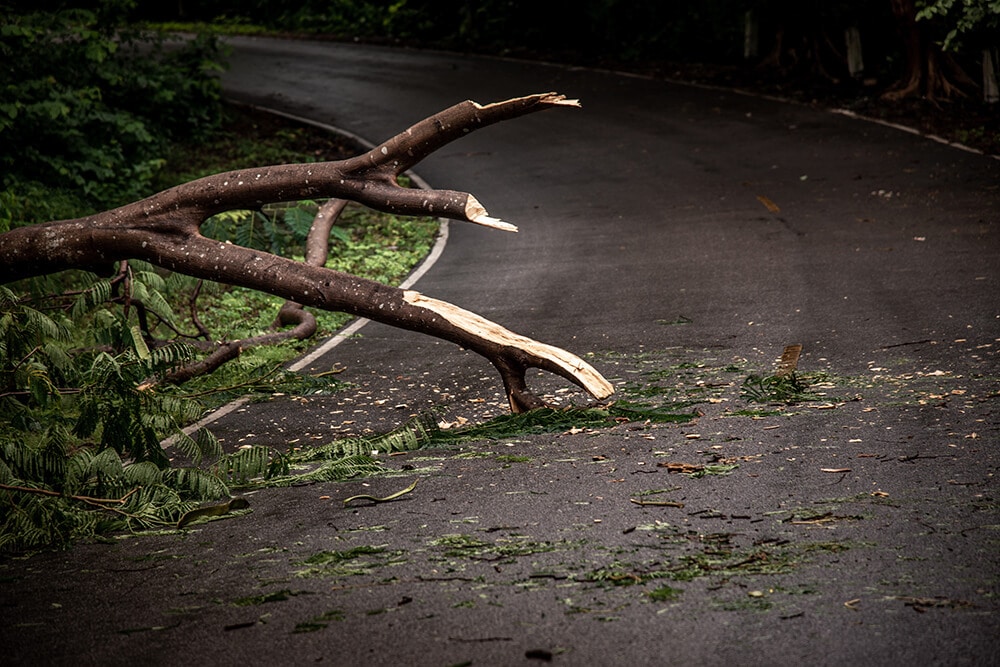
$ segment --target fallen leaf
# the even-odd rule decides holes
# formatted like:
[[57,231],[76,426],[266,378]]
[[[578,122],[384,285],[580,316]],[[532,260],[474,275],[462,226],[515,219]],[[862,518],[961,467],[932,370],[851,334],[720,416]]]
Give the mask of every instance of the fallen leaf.
[[767,197],[762,195],[757,195],[757,199],[772,213],[776,213],[780,212],[780,208],[777,204]]
[[177,524],[177,528],[180,529],[197,519],[204,518],[222,516],[239,509],[245,509],[249,507],[249,503],[245,498],[237,497],[220,504],[215,504],[195,509],[187,512],[181,516]]
[[380,498],[365,494],[352,496],[343,500],[344,505],[346,506],[354,500],[367,500],[376,503],[388,502],[396,499],[414,490],[418,483],[419,479],[415,479],[413,483],[409,487],[385,497]]

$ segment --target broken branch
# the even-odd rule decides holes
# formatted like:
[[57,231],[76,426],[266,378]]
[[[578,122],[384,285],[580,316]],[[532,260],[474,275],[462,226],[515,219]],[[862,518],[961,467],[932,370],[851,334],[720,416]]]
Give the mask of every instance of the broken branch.
[[211,240],[200,234],[199,227],[210,216],[227,210],[257,208],[264,203],[327,197],[359,202],[375,209],[398,214],[442,216],[512,231],[517,228],[490,216],[472,194],[443,190],[416,190],[400,187],[396,178],[432,152],[469,132],[501,121],[553,107],[580,105],[552,92],[483,105],[468,100],[420,122],[363,155],[341,161],[285,165],[233,171],[195,180],[126,206],[82,218],[21,227],[0,235],[0,283],[74,268],[89,269],[135,258],[190,276],[263,291],[299,304],[347,313],[445,339],[484,356],[499,370],[512,411],[519,412],[545,405],[526,388],[525,371],[534,367],[560,375],[602,400],[613,393],[613,388],[594,368],[571,353],[519,335],[455,305],[318,266],[321,249],[312,249],[307,265],[257,250]]

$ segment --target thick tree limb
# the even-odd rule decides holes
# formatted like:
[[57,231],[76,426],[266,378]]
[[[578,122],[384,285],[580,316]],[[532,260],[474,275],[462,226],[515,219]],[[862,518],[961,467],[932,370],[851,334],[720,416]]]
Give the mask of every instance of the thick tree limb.
[[481,127],[553,107],[579,105],[553,92],[482,105],[467,100],[414,125],[366,154],[342,161],[265,167],[228,172],[192,181],[132,204],[88,217],[18,228],[0,236],[0,283],[75,268],[88,269],[135,257],[172,271],[227,284],[239,285],[277,295],[299,304],[343,312],[449,340],[489,359],[501,374],[513,411],[541,406],[542,402],[526,389],[525,370],[534,367],[552,372],[572,381],[600,400],[614,392],[610,384],[585,362],[567,352],[518,335],[456,306],[350,275],[203,237],[198,228],[211,215],[233,209],[256,208],[265,203],[326,197],[356,201],[378,210],[399,214],[441,216],[512,231],[517,228],[490,216],[471,194],[444,190],[411,190],[398,185],[399,175],[445,144]]
[[[280,309],[272,326],[273,332],[239,340],[214,343],[207,341],[198,341],[212,351],[205,358],[172,370],[163,377],[162,381],[174,384],[180,384],[198,376],[210,373],[226,363],[238,357],[244,350],[254,346],[275,344],[287,340],[304,340],[315,335],[318,325],[315,316],[303,308],[302,304],[287,299]],[[313,266],[325,266],[329,253],[329,236],[332,228],[347,204],[347,200],[331,199],[322,205],[314,218],[306,239],[305,262]],[[191,313],[196,326],[206,338],[211,338],[203,324],[197,319],[193,295]],[[200,291],[201,282],[195,292]]]

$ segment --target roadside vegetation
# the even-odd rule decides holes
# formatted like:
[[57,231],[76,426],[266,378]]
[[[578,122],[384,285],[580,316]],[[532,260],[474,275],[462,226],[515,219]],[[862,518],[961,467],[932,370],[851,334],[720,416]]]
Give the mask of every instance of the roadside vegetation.
[[[282,367],[309,343],[297,340],[248,348],[218,371],[180,384],[162,382],[174,368],[197,363],[214,341],[243,339],[273,330],[281,300],[247,290],[204,282],[133,261],[116,266],[112,275],[76,271],[0,286],[0,551],[62,545],[124,529],[135,531],[173,526],[202,501],[229,499],[231,489],[253,478],[289,472],[283,453],[256,447],[226,454],[207,430],[187,437],[179,429],[221,402],[246,393],[288,391],[310,393],[338,390],[335,376],[312,377],[285,372]],[[175,44],[116,22],[111,2],[99,10],[6,14],[0,29],[3,86],[12,93],[0,107],[0,161],[4,188],[0,194],[0,231],[84,215],[125,203],[203,175],[246,166],[341,159],[360,149],[338,137],[223,103],[215,74],[223,67],[224,51],[212,36]],[[395,217],[352,206],[343,211],[332,231],[329,266],[391,284],[400,282],[429,251],[440,223],[436,219]],[[302,260],[306,233],[321,202],[305,201],[262,210],[229,212],[206,223],[206,233],[219,241],[272,249]],[[330,335],[347,321],[344,314],[317,312],[318,336]],[[165,451],[160,442],[173,437],[173,448]]]

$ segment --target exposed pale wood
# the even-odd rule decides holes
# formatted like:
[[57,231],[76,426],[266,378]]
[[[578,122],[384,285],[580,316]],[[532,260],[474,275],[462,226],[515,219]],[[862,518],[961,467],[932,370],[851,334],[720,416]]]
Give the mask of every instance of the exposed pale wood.
[[[542,361],[556,365],[564,371],[564,375],[575,382],[597,399],[605,399],[614,393],[614,387],[590,365],[575,355],[559,348],[538,342],[524,336],[512,332],[498,324],[449,303],[428,297],[416,291],[409,290],[404,292],[403,298],[408,303],[428,310],[440,316],[459,329],[498,345],[516,349],[536,359],[530,365],[543,368]],[[511,400],[512,409],[517,410],[513,400]]]
[[797,369],[799,360],[803,347],[801,344],[792,344],[786,346],[781,357],[776,375],[778,377],[785,377],[794,373]]

